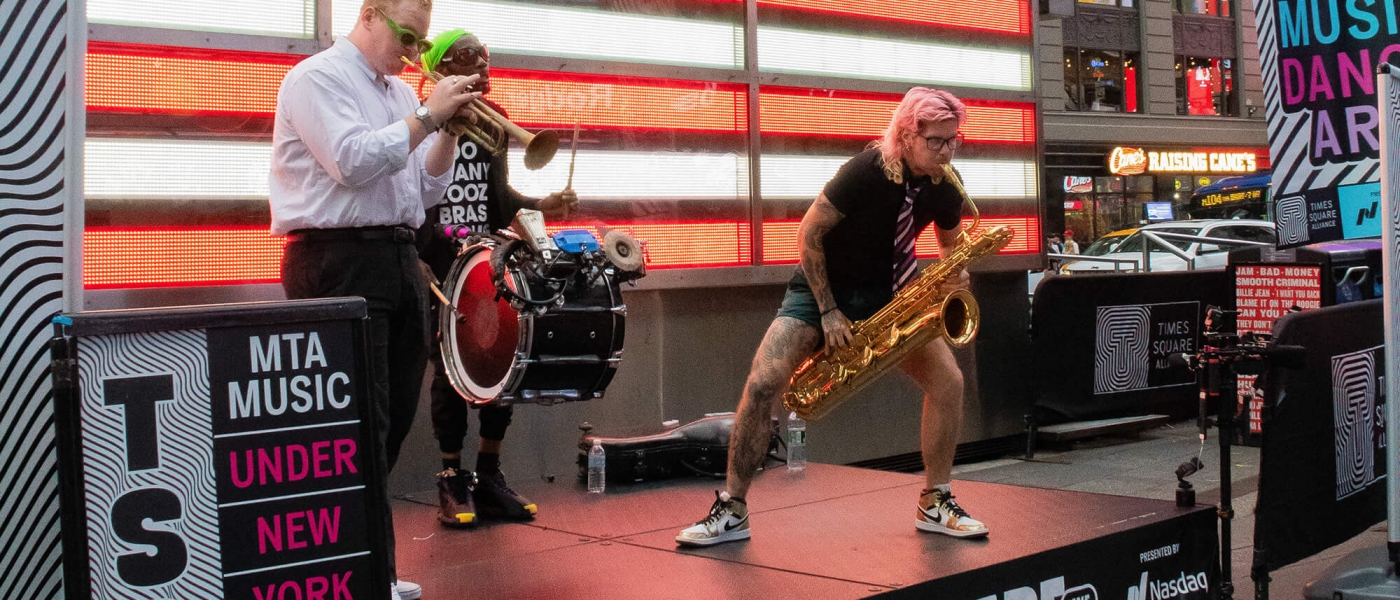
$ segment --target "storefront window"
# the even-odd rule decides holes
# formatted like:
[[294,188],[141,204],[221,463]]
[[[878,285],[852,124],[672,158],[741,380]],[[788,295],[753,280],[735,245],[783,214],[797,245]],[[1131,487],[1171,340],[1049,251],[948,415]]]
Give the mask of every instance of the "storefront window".
[[1065,110],[1070,111],[1122,112],[1138,113],[1138,53],[1074,48],[1064,48],[1066,97]]
[[1235,88],[1233,78],[1233,60],[1228,58],[1215,58],[1178,56],[1176,59],[1178,115],[1200,115],[1233,116],[1238,114],[1238,94]]
[[1177,11],[1186,14],[1208,15],[1212,16],[1229,17],[1232,15],[1231,10],[1231,0],[1176,0]]

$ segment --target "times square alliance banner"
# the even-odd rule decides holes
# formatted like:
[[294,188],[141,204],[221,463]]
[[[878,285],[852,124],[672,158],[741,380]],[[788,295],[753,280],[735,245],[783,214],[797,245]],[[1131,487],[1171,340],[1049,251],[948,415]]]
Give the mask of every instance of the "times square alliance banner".
[[1400,0],[1256,0],[1256,22],[1264,81],[1273,173],[1274,220],[1278,228],[1280,249],[1330,240],[1380,236],[1380,142],[1376,90],[1376,65],[1383,62],[1400,63]]

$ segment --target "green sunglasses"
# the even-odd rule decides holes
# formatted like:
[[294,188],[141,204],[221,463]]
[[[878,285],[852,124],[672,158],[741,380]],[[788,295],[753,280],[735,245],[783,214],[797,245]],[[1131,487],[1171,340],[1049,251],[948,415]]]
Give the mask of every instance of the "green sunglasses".
[[395,23],[382,9],[374,8],[384,19],[386,23],[398,39],[401,45],[410,48],[416,48],[420,54],[425,53],[431,50],[433,46],[432,42],[425,39],[415,32],[406,29]]

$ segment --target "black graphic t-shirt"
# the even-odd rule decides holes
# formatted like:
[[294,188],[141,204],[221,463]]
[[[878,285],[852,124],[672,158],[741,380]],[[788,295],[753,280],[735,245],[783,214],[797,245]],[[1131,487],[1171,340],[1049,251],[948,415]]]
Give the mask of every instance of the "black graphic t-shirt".
[[[898,215],[905,199],[906,184],[892,182],[885,176],[879,149],[869,149],[848,161],[825,187],[822,194],[845,216],[823,237],[829,284],[833,290],[850,290],[860,288],[889,289],[893,278],[894,240]],[[938,184],[928,184],[927,178],[923,178],[924,184],[913,204],[914,231],[922,232],[931,222],[946,230],[955,229],[961,221],[962,197],[954,184],[946,178]],[[908,181],[910,176],[906,168],[905,177]]]
[[[461,136],[456,147],[452,181],[440,203],[427,209],[425,223],[418,233],[420,257],[431,266],[439,280],[445,277],[458,251],[457,241],[449,238],[442,232],[445,226],[462,225],[472,232],[484,235],[508,226],[518,208],[522,206],[526,199],[508,186],[507,155],[505,150],[494,155],[465,136]],[[504,115],[505,111],[492,103],[493,108]]]

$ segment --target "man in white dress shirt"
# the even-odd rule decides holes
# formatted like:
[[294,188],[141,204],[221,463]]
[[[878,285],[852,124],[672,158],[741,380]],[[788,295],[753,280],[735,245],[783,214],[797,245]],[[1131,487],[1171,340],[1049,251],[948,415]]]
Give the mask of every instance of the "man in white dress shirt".
[[[427,286],[414,245],[414,230],[424,222],[425,208],[439,201],[450,181],[456,138],[437,129],[478,93],[468,91],[476,76],[446,78],[421,105],[411,87],[395,76],[404,68],[403,57],[414,61],[426,46],[432,0],[365,0],[352,31],[328,49],[296,65],[283,80],[277,99],[270,181],[271,233],[288,238],[282,265],[282,283],[288,299],[360,296],[368,301],[372,396],[388,471],[392,469],[417,409],[429,343]],[[400,581],[395,586],[394,597],[419,598],[419,586]],[[394,543],[392,517],[386,513],[387,554],[393,570]]]

